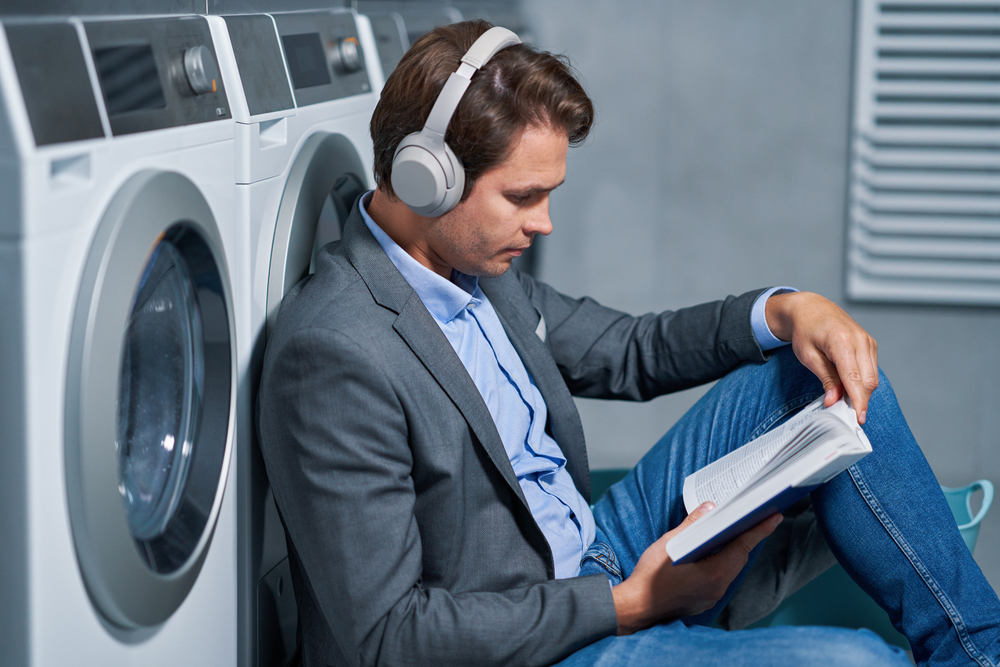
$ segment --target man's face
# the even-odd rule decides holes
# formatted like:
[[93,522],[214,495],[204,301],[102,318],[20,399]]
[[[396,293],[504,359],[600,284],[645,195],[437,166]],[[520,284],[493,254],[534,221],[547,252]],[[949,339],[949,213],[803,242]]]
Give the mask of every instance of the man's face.
[[434,263],[456,269],[466,274],[493,277],[503,274],[514,259],[530,246],[535,234],[548,235],[552,229],[548,211],[550,192],[560,185],[565,178],[568,138],[566,132],[546,126],[528,127],[514,143],[510,156],[497,167],[483,174],[473,187],[469,197],[450,212],[436,219],[428,230],[427,239]]

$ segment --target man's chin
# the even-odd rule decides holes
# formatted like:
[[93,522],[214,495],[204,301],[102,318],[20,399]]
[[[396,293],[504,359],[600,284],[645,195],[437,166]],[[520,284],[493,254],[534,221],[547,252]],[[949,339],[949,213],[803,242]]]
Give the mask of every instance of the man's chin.
[[505,261],[500,261],[485,267],[483,271],[480,275],[481,277],[492,278],[496,278],[501,276],[510,268],[512,263],[510,259]]
[[476,267],[471,271],[461,271],[469,275],[474,275],[478,277],[491,278],[501,277],[511,266],[512,260],[509,258],[505,260],[498,260],[482,265]]

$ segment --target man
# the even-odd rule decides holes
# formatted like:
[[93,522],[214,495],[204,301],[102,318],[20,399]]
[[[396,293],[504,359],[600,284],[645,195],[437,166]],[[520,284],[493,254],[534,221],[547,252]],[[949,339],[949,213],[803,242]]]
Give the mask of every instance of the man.
[[[549,234],[548,196],[564,179],[568,147],[585,139],[593,119],[592,104],[563,61],[520,45],[502,49],[475,74],[447,128],[447,142],[464,164],[465,184],[459,205],[435,218],[416,214],[394,193],[393,158],[402,139],[421,128],[448,77],[489,24],[472,22],[439,28],[416,42],[387,82],[372,122],[377,189],[356,203],[340,241],[323,249],[314,275],[286,297],[266,353],[259,400],[259,428],[267,469],[287,531],[305,664],[345,665],[724,664],[908,664],[905,657],[869,633],[826,628],[784,628],[735,633],[707,627],[734,593],[760,543],[781,520],[773,516],[701,563],[672,566],[664,543],[710,508],[685,516],[679,490],[685,475],[752,439],[822,394],[828,404],[848,394],[875,452],[812,495],[815,508],[834,554],[908,634],[920,663],[994,665],[1000,650],[1000,604],[959,538],[949,511],[878,367],[875,342],[838,307],[815,294],[761,290],[684,310],[634,318],[584,299],[572,299],[508,267],[537,234]],[[639,400],[723,377],[711,391],[590,512],[586,445],[571,395]]]

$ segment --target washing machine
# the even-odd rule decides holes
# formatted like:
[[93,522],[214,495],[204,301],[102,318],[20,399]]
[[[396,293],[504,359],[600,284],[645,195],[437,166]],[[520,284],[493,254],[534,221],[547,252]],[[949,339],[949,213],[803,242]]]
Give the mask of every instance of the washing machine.
[[246,393],[240,400],[237,478],[240,498],[239,627],[241,665],[283,665],[295,651],[296,608],[291,585],[283,527],[274,504],[252,426],[255,396],[267,335],[283,296],[309,272],[316,253],[325,243],[340,238],[341,226],[356,197],[372,186],[373,149],[367,126],[384,82],[370,21],[350,9],[207,17],[220,47],[220,67],[229,82],[235,125],[237,218],[248,239],[251,349],[246,360]]
[[408,2],[404,0],[357,0],[356,9],[370,19],[375,37],[380,61],[384,77],[389,76],[413,41],[438,25],[454,23],[462,20],[462,13],[453,6],[442,4]]
[[235,221],[234,123],[207,21],[200,16],[136,19],[3,19],[0,34],[0,337],[0,600],[0,661],[5,665],[235,665],[237,660],[236,504],[232,484],[225,493],[236,440],[237,352],[249,322],[238,310],[240,262]]

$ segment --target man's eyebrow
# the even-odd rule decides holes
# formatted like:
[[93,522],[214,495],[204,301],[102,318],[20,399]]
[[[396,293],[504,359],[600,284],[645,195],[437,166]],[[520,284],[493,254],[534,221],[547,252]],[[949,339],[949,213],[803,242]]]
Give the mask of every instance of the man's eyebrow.
[[520,194],[532,194],[550,192],[565,183],[565,178],[558,183],[553,186],[534,186],[526,188],[511,188],[511,192],[516,192]]

